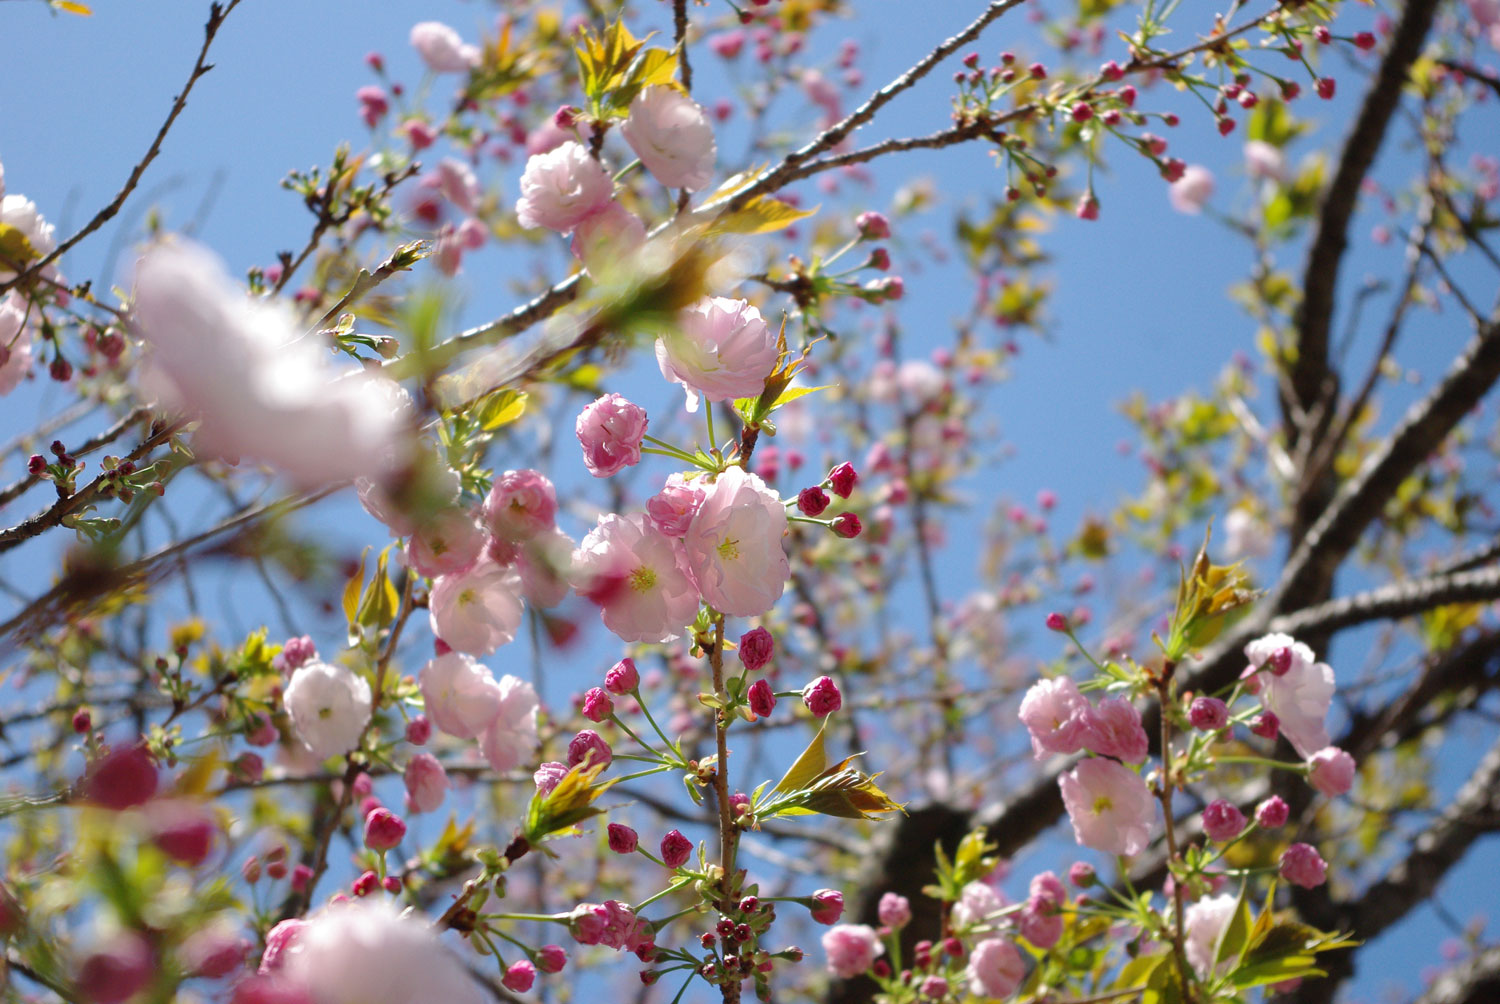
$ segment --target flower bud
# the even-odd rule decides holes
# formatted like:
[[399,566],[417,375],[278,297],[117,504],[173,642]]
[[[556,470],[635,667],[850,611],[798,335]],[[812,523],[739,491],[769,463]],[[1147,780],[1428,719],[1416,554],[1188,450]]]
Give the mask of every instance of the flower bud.
[[610,850],[618,854],[629,854],[634,852],[638,845],[638,833],[629,826],[611,822],[607,827],[607,837]]
[[389,810],[384,808],[374,808],[366,817],[364,838],[366,846],[374,850],[383,852],[395,848],[400,844],[406,833],[406,823]]
[[613,712],[613,703],[608,695],[602,688],[594,687],[585,693],[582,703],[582,715],[587,719],[596,723],[606,720]]
[[690,855],[693,844],[680,831],[673,829],[664,836],[660,845],[660,855],[663,862],[670,868],[678,868],[686,863]]

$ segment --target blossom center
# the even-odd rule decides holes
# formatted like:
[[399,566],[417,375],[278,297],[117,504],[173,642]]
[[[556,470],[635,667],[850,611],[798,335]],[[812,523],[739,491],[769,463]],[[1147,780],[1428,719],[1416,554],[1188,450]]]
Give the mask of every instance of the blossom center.
[[1108,795],[1099,795],[1094,800],[1092,804],[1092,811],[1097,815],[1101,815],[1113,808],[1113,803]]
[[654,570],[646,566],[640,566],[631,572],[628,578],[631,588],[638,592],[644,592],[650,589],[656,584],[657,576]]
[[740,556],[739,543],[737,539],[726,538],[717,546],[717,552],[722,560],[737,560]]

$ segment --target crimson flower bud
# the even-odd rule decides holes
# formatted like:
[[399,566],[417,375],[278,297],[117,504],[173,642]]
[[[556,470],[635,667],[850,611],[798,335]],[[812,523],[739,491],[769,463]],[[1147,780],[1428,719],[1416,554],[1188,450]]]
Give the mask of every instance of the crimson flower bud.
[[771,715],[777,700],[768,682],[764,679],[760,679],[751,685],[748,691],[748,703],[753,713],[762,718],[766,718]]
[[857,515],[851,512],[843,512],[834,518],[831,528],[838,536],[849,539],[859,536],[863,529],[862,523]]
[[1192,702],[1189,711],[1189,719],[1194,728],[1204,731],[1216,731],[1226,726],[1229,717],[1227,704],[1220,699],[1212,697],[1199,697]]
[[1278,828],[1287,822],[1289,815],[1289,808],[1286,802],[1278,796],[1272,796],[1259,804],[1256,810],[1255,819],[1259,826],[1266,829],[1273,829]]
[[607,828],[608,845],[611,851],[620,854],[629,854],[634,852],[638,845],[638,833],[630,827],[622,824],[610,823]]
[[747,670],[753,672],[758,670],[770,662],[774,654],[775,643],[772,634],[763,627],[758,627],[741,636],[739,643],[739,658]]
[[830,925],[836,924],[844,912],[844,899],[842,893],[836,890],[828,889],[823,889],[815,892],[810,899],[810,907],[812,919],[819,924]]
[[797,504],[799,510],[804,514],[811,517],[816,517],[826,510],[830,502],[828,495],[819,487],[815,486],[803,489],[798,495]]
[[678,868],[686,863],[690,855],[693,844],[680,831],[673,829],[664,836],[659,847],[662,861],[670,868]]
[[406,823],[389,810],[384,808],[374,808],[366,817],[364,838],[366,846],[377,851],[391,850],[400,844],[406,833]]
[[594,687],[585,693],[582,703],[582,713],[585,718],[596,723],[606,720],[613,712],[613,703],[608,695],[602,688]]

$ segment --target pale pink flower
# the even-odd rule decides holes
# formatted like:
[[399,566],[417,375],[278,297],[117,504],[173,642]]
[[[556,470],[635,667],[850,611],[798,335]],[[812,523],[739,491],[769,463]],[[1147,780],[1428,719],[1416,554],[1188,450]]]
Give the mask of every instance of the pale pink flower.
[[679,313],[677,328],[660,337],[655,344],[659,368],[667,380],[681,384],[687,393],[687,411],[696,412],[700,394],[712,402],[759,396],[778,359],[777,336],[766,323],[757,309],[746,301],[713,296]]
[[651,85],[642,90],[632,102],[627,119],[620,127],[621,134],[653,176],[665,186],[696,191],[703,189],[711,182],[714,173],[717,151],[713,129],[703,108],[679,90],[662,85]]
[[221,262],[204,248],[181,239],[153,246],[136,265],[133,328],[152,348],[144,392],[170,410],[202,420],[195,441],[200,452],[208,455],[265,461],[304,486],[363,476],[379,479],[399,467],[409,447],[410,400],[396,384],[362,371],[340,373],[322,339],[304,335],[304,324],[281,304],[251,299],[228,277]]
[[878,904],[877,914],[882,925],[892,928],[901,928],[911,921],[912,913],[909,899],[894,892],[886,892],[882,896]]
[[1039,680],[1030,687],[1019,708],[1019,718],[1028,729],[1035,758],[1042,759],[1049,754],[1071,754],[1083,749],[1084,735],[1089,723],[1090,705],[1070,677]]
[[527,229],[542,227],[562,233],[571,231],[590,215],[605,208],[613,196],[613,182],[605,168],[590,156],[587,150],[576,142],[568,141],[547,152],[530,156],[520,182],[521,196],[516,205],[520,225]]
[[841,924],[833,927],[822,935],[821,942],[827,957],[827,970],[842,979],[851,979],[867,971],[884,951],[884,946],[874,930],[867,925]]
[[409,761],[403,776],[412,812],[417,813],[432,812],[439,808],[445,799],[449,784],[444,766],[433,756],[426,752],[417,754]]
[[[1187,908],[1184,915],[1186,934],[1184,946],[1187,960],[1201,978],[1207,979],[1214,968],[1214,958],[1217,944],[1221,934],[1232,918],[1237,905],[1237,897],[1229,893],[1201,899]],[[1221,970],[1233,963],[1231,959],[1219,965]]]
[[575,939],[584,945],[602,945],[618,950],[635,950],[638,946],[651,942],[652,934],[649,924],[636,916],[629,906],[609,899],[603,904],[581,903],[569,914],[569,928]]
[[436,656],[424,666],[419,680],[427,717],[442,732],[460,739],[475,739],[499,716],[501,709],[501,692],[489,669],[467,654],[455,651]]
[[299,931],[295,942],[286,952],[281,970],[285,977],[305,988],[315,1004],[422,1004],[440,1000],[448,1004],[482,1004],[486,999],[459,959],[445,948],[436,930],[419,915],[407,917],[387,897],[372,898],[331,905],[313,915]]
[[1320,750],[1308,759],[1309,783],[1318,791],[1330,797],[1346,794],[1352,787],[1356,774],[1356,764],[1351,755],[1338,747],[1330,746]]
[[436,73],[466,73],[479,63],[481,54],[477,46],[463,43],[459,34],[452,28],[440,22],[428,21],[417,23],[412,27],[409,40],[429,69]]
[[1034,946],[1040,949],[1049,949],[1059,941],[1064,929],[1064,919],[1059,911],[1046,898],[1032,895],[1016,919],[1020,933]]
[[705,498],[693,519],[684,540],[688,564],[703,599],[720,612],[733,616],[754,617],[767,612],[782,595],[791,568],[781,542],[788,525],[785,507],[777,495],[766,487],[759,477],[732,466],[706,487]]
[[356,747],[371,714],[372,697],[369,685],[346,666],[313,661],[304,664],[294,672],[284,692],[283,699],[297,735],[311,752],[320,759],[343,755]]
[[440,193],[466,216],[472,216],[477,210],[481,195],[481,188],[477,177],[471,165],[454,158],[445,158],[438,164],[434,174],[428,176]]
[[544,532],[518,546],[514,567],[519,572],[522,594],[528,601],[542,608],[554,607],[567,596],[573,576],[572,559],[575,547],[574,542],[562,531],[554,527],[551,531]]
[[1285,171],[1285,158],[1283,153],[1278,147],[1261,140],[1250,140],[1245,144],[1244,153],[1246,172],[1250,177],[1280,181],[1284,179]]
[[647,501],[647,511],[654,526],[668,537],[680,538],[685,535],[706,495],[701,481],[688,482],[680,472],[670,475],[663,489]]
[[646,411],[615,392],[602,396],[584,408],[575,422],[575,433],[582,447],[585,465],[595,478],[607,477],[640,462],[642,441],[649,425]]
[[555,488],[543,474],[531,469],[507,470],[495,480],[483,506],[483,521],[495,538],[510,542],[527,540],[552,528],[555,523],[557,503]]
[[610,201],[578,222],[570,246],[573,255],[584,263],[585,268],[591,275],[616,270],[633,256],[645,243],[647,234],[644,222],[615,199]]
[[983,882],[974,881],[967,884],[961,889],[959,899],[954,905],[951,912],[951,919],[955,929],[962,929],[985,923],[991,917],[1004,908],[1004,901],[993,887]]
[[543,762],[532,775],[538,794],[544,797],[551,793],[568,773],[570,769],[566,764],[559,762]]
[[499,679],[500,711],[480,738],[481,752],[494,770],[502,772],[512,770],[530,759],[539,741],[537,726],[538,699],[532,684],[507,674]]
[[0,396],[11,393],[25,377],[31,367],[33,359],[33,348],[30,333],[23,330],[25,326],[25,314],[24,305],[17,294],[7,293],[0,301],[0,361]]
[[1136,855],[1147,847],[1155,812],[1155,804],[1143,779],[1130,769],[1109,759],[1090,757],[1059,778],[1060,790],[1079,844],[1112,854]]
[[1214,176],[1208,169],[1197,165],[1190,165],[1185,170],[1181,178],[1168,186],[1169,200],[1173,208],[1182,213],[1193,214],[1200,213],[1214,192]]
[[977,990],[979,996],[987,998],[1004,998],[1012,994],[1025,976],[1025,965],[1014,945],[1007,940],[999,938],[988,938],[975,945],[971,953],[966,971],[971,992]]
[[457,651],[477,655],[486,655],[513,640],[520,625],[523,612],[520,575],[515,569],[498,565],[486,557],[464,571],[440,576],[434,580],[429,599],[430,622],[434,634]]
[[1085,715],[1085,726],[1082,736],[1083,746],[1097,754],[1114,757],[1129,763],[1141,763],[1146,759],[1149,743],[1139,712],[1128,699],[1116,697],[1106,699]]
[[483,552],[486,538],[484,532],[469,513],[462,509],[455,507],[442,510],[427,519],[411,536],[406,549],[408,562],[419,573],[433,578],[463,571],[474,566]]
[[265,947],[258,969],[258,973],[265,974],[279,970],[286,961],[285,957],[291,947],[295,945],[301,931],[308,926],[309,921],[297,918],[291,918],[279,922],[270,929],[265,938]]
[[1307,646],[1284,634],[1273,634],[1251,642],[1245,648],[1246,657],[1254,668],[1263,667],[1279,650],[1288,649],[1291,657],[1289,669],[1279,676],[1267,668],[1257,676],[1262,686],[1261,699],[1265,706],[1276,715],[1282,732],[1302,757],[1308,758],[1331,743],[1326,722],[1335,687],[1334,671],[1328,665],[1315,662],[1313,653]]
[[574,556],[575,589],[580,593],[600,605],[603,623],[625,642],[661,642],[677,636],[698,614],[698,591],[689,575],[682,546],[650,525],[643,513],[626,516],[611,514],[601,517],[596,527],[585,536]]

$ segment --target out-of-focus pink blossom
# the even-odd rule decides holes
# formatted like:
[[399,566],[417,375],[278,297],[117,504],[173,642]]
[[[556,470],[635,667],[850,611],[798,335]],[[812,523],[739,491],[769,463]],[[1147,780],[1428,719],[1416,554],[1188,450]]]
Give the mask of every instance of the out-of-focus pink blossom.
[[1182,213],[1193,214],[1200,213],[1214,193],[1214,175],[1207,169],[1198,165],[1189,165],[1179,179],[1171,183],[1168,190],[1169,200],[1173,208]]
[[409,40],[429,69],[436,73],[466,73],[480,62],[481,55],[477,46],[463,43],[461,36],[448,25],[435,21],[419,22],[412,27]]
[[420,687],[427,715],[438,729],[447,734],[462,739],[475,739],[497,718],[501,709],[501,691],[489,669],[467,654],[454,651],[438,656],[428,662],[420,674]]
[[884,953],[884,946],[873,929],[867,925],[839,924],[823,934],[821,942],[827,957],[827,970],[841,979],[851,979],[866,972],[878,957]]
[[499,713],[480,736],[480,749],[486,760],[494,770],[503,772],[513,770],[530,759],[539,741],[537,722],[539,702],[532,684],[506,673],[499,679],[500,706]]
[[1337,747],[1330,746],[1318,751],[1308,760],[1309,782],[1316,790],[1330,797],[1346,794],[1352,787],[1356,774],[1356,765],[1351,755]]
[[974,946],[967,967],[967,975],[971,990],[977,990],[979,995],[988,998],[1004,998],[1012,994],[1025,976],[1025,966],[1015,946],[1007,940],[996,938],[987,938]]
[[650,926],[635,915],[630,907],[613,900],[609,900],[601,904],[583,903],[574,908],[569,917],[570,932],[581,945],[602,945],[619,950],[633,950],[651,940]]
[[527,540],[553,528],[557,510],[556,491],[550,480],[539,472],[531,469],[506,471],[496,479],[484,502],[483,517],[486,526],[495,537],[503,541],[516,542]]
[[1326,881],[1326,863],[1315,848],[1305,843],[1293,843],[1283,852],[1279,861],[1279,873],[1286,881],[1304,888],[1316,888]]
[[24,331],[26,313],[22,299],[16,293],[7,293],[0,301],[0,396],[8,394],[16,388],[30,370],[33,360],[32,339],[29,332]]
[[433,755],[424,752],[414,755],[409,762],[403,776],[412,811],[418,813],[432,812],[440,808],[447,794],[449,783],[444,767]]
[[523,612],[520,574],[514,569],[500,566],[485,557],[463,571],[440,576],[434,580],[429,599],[429,614],[433,634],[457,651],[477,655],[486,655],[513,640],[520,624]]
[[1237,903],[1237,897],[1228,893],[1217,896],[1201,899],[1189,906],[1183,915],[1186,934],[1184,945],[1187,960],[1201,978],[1208,978],[1214,967],[1214,953],[1222,932],[1232,919]]

